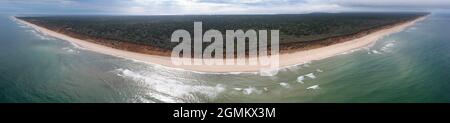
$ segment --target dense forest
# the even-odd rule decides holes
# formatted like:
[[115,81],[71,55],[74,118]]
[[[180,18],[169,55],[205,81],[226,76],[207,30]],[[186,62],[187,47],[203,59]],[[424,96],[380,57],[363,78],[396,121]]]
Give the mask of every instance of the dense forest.
[[250,29],[261,30],[280,30],[280,42],[282,46],[292,44],[318,41],[334,37],[350,35],[363,31],[376,29],[384,26],[391,25],[410,20],[426,15],[428,13],[314,13],[310,14],[291,14],[269,15],[184,15],[150,16],[39,16],[17,17],[20,19],[54,30],[65,33],[83,35],[88,37],[92,37],[115,41],[149,45],[163,49],[169,50],[178,44],[170,42],[170,37],[173,32],[178,29],[184,29],[190,31],[192,35],[194,22],[199,21],[203,22],[203,31],[211,29],[217,29],[224,33],[227,30],[234,30],[241,29],[246,30]]

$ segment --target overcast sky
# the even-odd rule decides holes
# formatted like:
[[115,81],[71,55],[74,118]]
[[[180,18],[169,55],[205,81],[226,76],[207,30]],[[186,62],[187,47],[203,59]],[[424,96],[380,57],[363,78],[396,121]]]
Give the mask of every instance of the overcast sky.
[[0,12],[6,13],[25,14],[127,14],[150,15],[195,14],[288,14],[299,13],[322,12],[337,12],[360,11],[445,11],[450,10],[450,0],[0,0]]

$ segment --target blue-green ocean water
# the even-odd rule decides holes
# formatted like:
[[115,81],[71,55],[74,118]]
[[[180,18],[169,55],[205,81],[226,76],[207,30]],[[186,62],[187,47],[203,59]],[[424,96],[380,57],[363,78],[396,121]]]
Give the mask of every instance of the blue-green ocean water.
[[[47,36],[14,21],[10,15],[0,15],[0,102],[450,102],[450,14],[433,14],[425,20],[401,32],[383,38],[370,47],[364,48],[326,59],[281,70],[279,74],[272,76],[262,76],[252,73],[208,74],[177,70],[155,65],[150,65],[134,61],[96,53],[85,50],[67,42]],[[302,80],[303,84],[297,80]]]

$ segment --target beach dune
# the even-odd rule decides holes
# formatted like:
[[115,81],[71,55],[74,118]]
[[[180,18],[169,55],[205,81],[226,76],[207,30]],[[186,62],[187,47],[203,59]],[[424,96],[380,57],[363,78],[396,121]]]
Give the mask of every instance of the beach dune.
[[[58,38],[75,44],[87,50],[118,57],[140,61],[147,63],[154,64],[162,65],[168,67],[189,70],[203,72],[214,72],[218,73],[231,72],[251,72],[260,71],[263,67],[267,67],[269,66],[231,65],[222,66],[220,65],[176,65],[172,64],[170,57],[164,56],[152,55],[139,53],[116,49],[102,45],[78,39],[53,31],[28,22],[15,18],[17,21],[27,25],[37,30],[50,36]],[[280,68],[302,64],[310,62],[310,61],[319,60],[330,57],[355,49],[363,47],[368,46],[383,37],[403,30],[419,21],[424,19],[427,17],[422,17],[417,19],[396,25],[385,29],[379,30],[367,35],[360,38],[354,39],[340,43],[314,49],[285,53],[279,55],[279,66]]]

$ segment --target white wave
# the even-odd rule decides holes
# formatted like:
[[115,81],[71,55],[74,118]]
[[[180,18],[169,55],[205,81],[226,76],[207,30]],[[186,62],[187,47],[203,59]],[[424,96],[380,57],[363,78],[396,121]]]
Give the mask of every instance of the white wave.
[[305,78],[303,77],[305,76],[301,76],[297,77],[297,82],[301,83],[305,83],[303,82]]
[[302,65],[309,63],[312,63],[310,62],[304,62],[302,63],[296,64],[287,66],[283,66],[278,69],[281,70],[291,70],[295,71],[302,68]]
[[354,49],[352,49],[348,51],[337,54],[337,56],[341,55],[345,55],[354,53],[358,51],[364,50],[368,50],[369,51],[371,47],[375,46],[375,43],[377,42],[373,42],[371,43],[366,46]]
[[386,47],[391,47],[395,45],[394,42],[391,42],[387,44]]
[[19,25],[20,28],[24,28],[27,29],[30,28],[24,25]]
[[30,32],[37,37],[42,40],[54,40],[54,38],[45,34],[40,32],[41,31],[36,30],[32,29],[34,30],[25,30],[29,32]]
[[65,47],[61,49],[64,51],[70,53],[74,53],[78,54],[80,52],[77,50],[73,49],[69,47]]
[[353,53],[357,51],[361,51],[360,50],[365,48],[356,48],[358,49],[354,49],[344,52],[343,52],[337,55],[344,55]]
[[[19,27],[24,28],[31,29],[29,30],[25,30],[32,33],[36,36],[40,38],[42,40],[55,40],[57,39],[53,37],[45,33],[44,33],[37,29],[32,28],[29,26],[24,24],[17,21],[17,22],[19,25]],[[79,49],[86,50],[86,49],[72,42],[70,42],[70,44]]]
[[136,99],[132,101],[135,103],[155,103],[155,102],[148,99],[144,98],[144,96],[138,96],[134,98]]
[[391,41],[391,42],[386,43],[380,50],[384,52],[391,52],[391,50],[390,49],[395,46],[395,41]]
[[316,69],[316,72],[322,73],[323,71],[324,70],[318,69]]
[[[414,26],[409,28],[405,31],[407,32],[411,32],[417,30],[417,27]],[[417,26],[418,24],[419,23],[414,24]]]
[[382,54],[382,53],[376,50],[372,50],[371,53],[376,54]]
[[237,91],[242,91],[242,88],[232,88]]
[[315,90],[320,89],[319,85],[315,85],[308,87],[307,90]]
[[304,75],[312,79],[316,79],[316,77],[314,73],[311,73]]
[[73,42],[69,42],[71,45],[78,49],[84,50],[88,50],[87,49],[81,46],[80,46],[77,44]]
[[249,86],[248,88],[244,88],[243,91],[244,94],[249,95],[254,93],[259,94],[263,93],[262,92],[262,91],[255,88],[256,87]]
[[14,16],[10,16],[9,19],[17,24],[21,27],[29,27],[24,24],[18,21]]
[[266,87],[264,87],[263,89],[264,91],[268,91],[270,90]]
[[279,83],[279,85],[285,88],[290,88],[290,87],[289,83],[287,83],[281,82],[283,83]]
[[155,92],[150,91],[148,94],[154,98],[160,100],[164,102],[201,102],[201,100],[185,100],[188,99],[194,99],[198,98],[196,94],[206,95],[205,96],[210,99],[214,99],[218,94],[222,92],[226,89],[223,85],[219,84],[215,86],[208,86],[195,84],[191,84],[186,82],[182,82],[175,79],[173,79],[159,75],[160,74],[141,72],[136,72],[126,69],[116,69],[120,73],[116,74],[121,77],[131,79],[134,81],[143,83],[152,90]]
[[274,68],[276,69],[269,69],[260,71],[260,76],[273,76],[277,74],[280,70],[279,68]]

